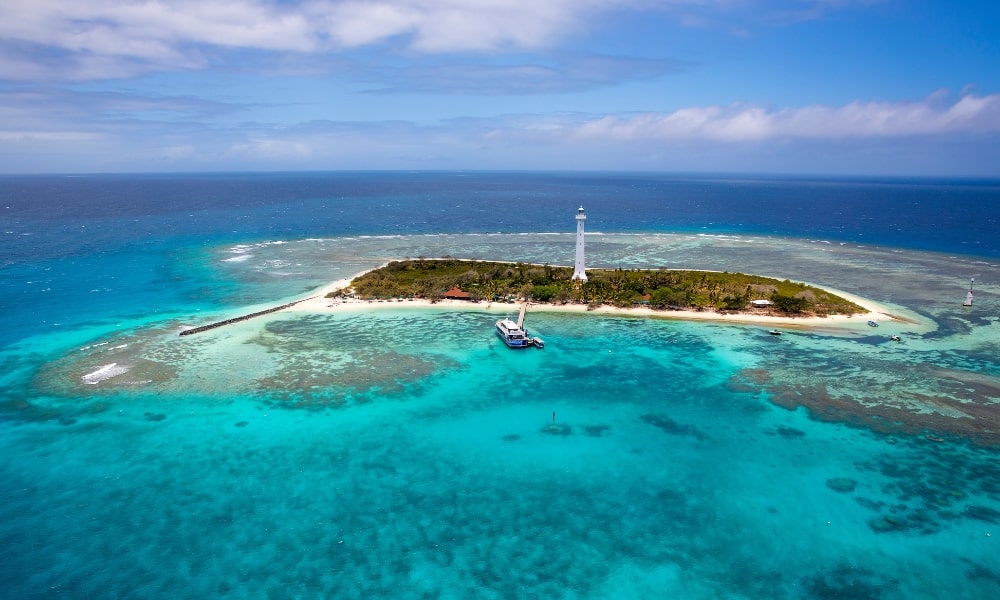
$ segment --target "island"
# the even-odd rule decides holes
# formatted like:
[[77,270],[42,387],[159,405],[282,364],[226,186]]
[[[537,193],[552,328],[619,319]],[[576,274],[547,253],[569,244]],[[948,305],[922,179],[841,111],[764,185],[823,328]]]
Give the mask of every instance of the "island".
[[433,305],[443,302],[478,307],[518,303],[546,310],[581,310],[624,313],[628,315],[797,325],[832,320],[853,322],[852,316],[862,315],[868,325],[878,327],[877,318],[914,322],[894,315],[866,300],[799,282],[748,274],[701,270],[602,268],[586,269],[584,225],[587,217],[582,206],[577,210],[574,266],[448,258],[394,260],[349,279],[331,283],[313,296],[237,317],[182,330],[179,335],[186,336],[279,311],[323,311],[352,305],[407,301],[412,304]]
[[644,308],[656,311],[686,311],[790,317],[821,317],[863,314],[872,312],[850,299],[804,283],[740,273],[667,269],[588,269],[586,281],[575,280],[573,267],[535,264],[453,259],[429,259],[420,258],[391,262],[353,278],[347,285],[327,291],[323,297],[333,300],[378,301],[421,300],[432,303],[448,300],[490,304],[526,302],[556,306],[570,305],[585,306],[592,310],[602,306],[622,309]]
[[281,305],[194,327],[182,327],[178,335],[187,336],[277,312],[315,312],[397,306],[400,301],[412,306],[505,310],[508,304],[530,305],[533,310],[560,312],[584,311],[629,316],[764,324],[806,327],[865,324],[878,327],[878,319],[928,327],[914,316],[901,316],[867,299],[798,282],[748,274],[700,270],[654,269],[590,269],[587,280],[576,279],[574,267],[450,258],[431,259],[419,258],[393,261],[346,279],[337,280],[308,296]]

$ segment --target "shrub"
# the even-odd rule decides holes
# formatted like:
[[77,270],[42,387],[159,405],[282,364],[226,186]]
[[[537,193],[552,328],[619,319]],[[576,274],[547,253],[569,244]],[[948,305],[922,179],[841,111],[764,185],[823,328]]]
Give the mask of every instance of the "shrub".
[[787,296],[775,293],[771,298],[772,303],[777,310],[788,313],[800,313],[804,311],[810,306],[810,302],[806,298]]
[[535,285],[530,292],[534,300],[541,302],[547,302],[556,296],[560,288],[554,285],[543,285],[539,286]]

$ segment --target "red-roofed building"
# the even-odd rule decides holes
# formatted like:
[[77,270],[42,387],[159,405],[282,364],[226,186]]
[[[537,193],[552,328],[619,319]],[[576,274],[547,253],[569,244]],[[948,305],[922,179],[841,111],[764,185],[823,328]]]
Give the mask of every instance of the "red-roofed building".
[[442,298],[447,299],[466,300],[470,300],[471,298],[470,294],[459,289],[460,288],[455,287],[443,293]]

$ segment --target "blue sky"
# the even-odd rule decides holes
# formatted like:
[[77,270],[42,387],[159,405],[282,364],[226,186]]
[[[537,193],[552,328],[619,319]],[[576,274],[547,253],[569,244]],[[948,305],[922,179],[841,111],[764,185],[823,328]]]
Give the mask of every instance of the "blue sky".
[[1000,176],[1000,2],[866,0],[5,0],[0,7],[0,173],[389,169],[612,170],[818,174]]

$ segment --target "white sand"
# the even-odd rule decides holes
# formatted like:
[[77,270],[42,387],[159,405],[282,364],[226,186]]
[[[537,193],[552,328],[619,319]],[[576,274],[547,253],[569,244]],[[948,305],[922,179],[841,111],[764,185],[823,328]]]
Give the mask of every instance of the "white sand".
[[[823,288],[862,307],[869,312],[853,315],[807,316],[798,317],[769,315],[766,310],[727,314],[712,311],[676,310],[656,310],[644,307],[621,308],[607,305],[591,308],[584,304],[567,304],[529,303],[529,310],[533,312],[587,312],[602,315],[647,317],[669,319],[693,320],[801,328],[836,328],[865,326],[869,320],[885,323],[895,323],[922,330],[933,329],[933,325],[916,315],[904,310],[895,310],[858,296],[828,288]],[[337,280],[315,292],[315,296],[286,309],[286,311],[324,313],[335,311],[359,311],[407,307],[506,312],[517,311],[519,304],[477,302],[454,300],[440,300],[434,303],[423,299],[392,301],[374,301],[351,299],[327,298],[327,293],[348,288],[354,279],[375,269],[370,269],[349,278]]]

